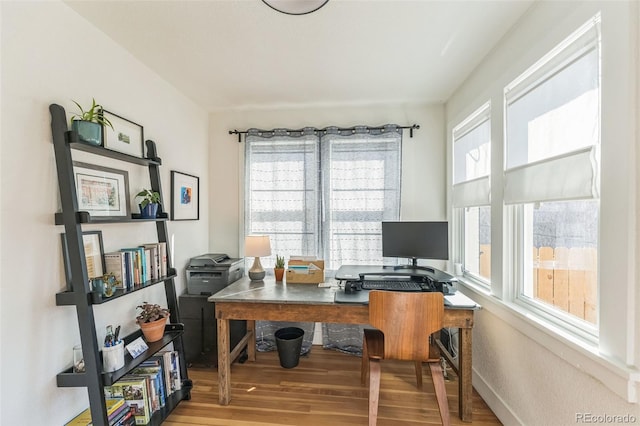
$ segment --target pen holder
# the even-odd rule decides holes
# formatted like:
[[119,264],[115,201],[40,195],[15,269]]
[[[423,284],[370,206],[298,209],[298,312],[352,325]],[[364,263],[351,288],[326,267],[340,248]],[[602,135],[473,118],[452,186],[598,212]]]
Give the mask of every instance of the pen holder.
[[124,343],[121,339],[117,344],[113,346],[103,347],[102,352],[104,372],[113,372],[123,367],[124,365]]

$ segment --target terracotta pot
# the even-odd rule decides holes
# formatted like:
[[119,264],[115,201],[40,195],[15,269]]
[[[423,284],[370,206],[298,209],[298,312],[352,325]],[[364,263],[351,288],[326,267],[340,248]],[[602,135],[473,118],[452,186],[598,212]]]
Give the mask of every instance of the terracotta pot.
[[274,268],[275,280],[278,282],[284,281],[283,280],[285,269],[283,268]]
[[150,322],[139,324],[145,338],[146,342],[155,342],[161,340],[164,334],[165,327],[167,322],[167,318],[162,318],[152,322]]

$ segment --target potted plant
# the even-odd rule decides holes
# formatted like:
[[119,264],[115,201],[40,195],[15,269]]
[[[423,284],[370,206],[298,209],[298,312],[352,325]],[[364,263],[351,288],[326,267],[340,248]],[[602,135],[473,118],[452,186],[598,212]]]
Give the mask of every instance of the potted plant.
[[149,189],[144,189],[135,196],[143,198],[139,205],[142,218],[156,218],[159,204],[160,200],[160,193]]
[[280,256],[276,255],[276,261],[274,269],[275,278],[277,282],[281,282],[283,280],[285,269],[285,265],[284,256]]
[[136,307],[142,310],[136,317],[136,322],[140,327],[144,335],[147,342],[154,342],[162,339],[167,319],[170,314],[169,310],[157,304],[152,304],[144,301],[142,305]]
[[102,113],[103,108],[93,98],[91,107],[87,110],[85,110],[75,101],[73,101],[79,109],[79,113],[75,114],[71,116],[71,128],[78,133],[80,140],[96,145],[102,145],[102,130],[103,126],[110,126],[113,130],[113,126],[111,123]]

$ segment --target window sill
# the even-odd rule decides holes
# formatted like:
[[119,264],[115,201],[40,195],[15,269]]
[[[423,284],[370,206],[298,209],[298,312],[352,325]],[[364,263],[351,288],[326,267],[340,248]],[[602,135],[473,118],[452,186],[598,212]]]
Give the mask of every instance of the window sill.
[[518,305],[501,300],[486,289],[463,278],[459,278],[458,289],[481,305],[485,309],[550,351],[577,369],[584,372],[602,383],[614,393],[630,403],[638,403],[640,394],[640,371],[633,367],[625,365],[618,360],[599,352],[598,345],[582,339],[553,324],[534,315],[529,311]]

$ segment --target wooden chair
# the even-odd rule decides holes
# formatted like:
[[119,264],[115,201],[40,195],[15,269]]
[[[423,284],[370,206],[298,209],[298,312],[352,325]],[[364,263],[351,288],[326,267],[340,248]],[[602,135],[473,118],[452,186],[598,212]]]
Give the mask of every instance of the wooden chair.
[[369,324],[377,329],[364,329],[364,336],[361,378],[363,386],[369,377],[369,426],[375,426],[377,422],[381,368],[380,361],[384,359],[407,360],[414,361],[418,387],[422,388],[422,362],[429,363],[442,424],[449,425],[450,421],[444,377],[440,362],[439,351],[430,335],[442,328],[444,309],[443,294],[438,292],[411,292],[371,291],[369,295]]

